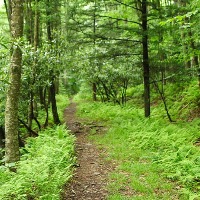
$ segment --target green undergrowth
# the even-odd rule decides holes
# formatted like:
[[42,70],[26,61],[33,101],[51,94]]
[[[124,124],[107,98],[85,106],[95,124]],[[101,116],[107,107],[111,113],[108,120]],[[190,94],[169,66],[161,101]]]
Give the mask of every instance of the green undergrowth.
[[[198,81],[196,78],[191,78],[191,80],[187,82],[179,81],[171,83],[170,82],[162,86],[159,82],[159,89],[163,88],[164,96],[166,105],[170,115],[173,121],[191,121],[195,118],[200,117],[200,95]],[[164,104],[160,95],[152,83],[151,87],[151,112],[154,116],[168,118],[165,110]],[[129,87],[126,92],[127,98],[127,104],[136,106],[143,109],[144,104],[143,103],[144,99],[143,92],[143,87],[145,87],[141,84],[133,87]],[[88,100],[92,100],[92,93],[91,88],[83,84],[77,96],[74,98],[82,101],[83,99]],[[97,94],[97,98],[100,102],[101,98]]]
[[22,156],[20,161],[16,165],[17,169],[16,173],[7,171],[9,170],[2,166],[0,169],[0,199],[5,200],[16,200],[39,199],[49,200],[51,199],[55,200],[60,198],[61,193],[63,185],[69,180],[72,175],[72,171],[71,167],[74,163],[75,159],[74,154],[74,137],[67,131],[65,126],[61,125],[56,127],[47,129],[41,132],[37,138],[28,138],[26,146],[22,151]]
[[[193,78],[190,82],[186,82],[168,83],[165,85],[163,85],[163,88],[166,106],[173,121],[191,121],[195,118],[196,118],[200,117],[200,95],[198,82],[197,80]],[[160,95],[153,85],[151,85],[151,113],[158,116],[167,118],[167,115],[164,106],[163,102]],[[143,85],[138,85],[134,87],[132,87],[127,89],[127,94],[128,104],[137,105],[137,107],[143,108]],[[160,90],[162,89],[161,85],[159,85]]]
[[[66,129],[65,125],[55,126],[53,124],[53,119],[51,109],[49,109],[49,128],[38,132],[38,137],[34,138],[30,138],[26,139],[26,143],[25,147],[20,150],[22,155],[20,160],[15,167],[17,168],[17,173],[11,172],[5,167],[3,166],[0,167],[0,199],[5,200],[21,200],[40,199],[49,200],[60,199],[62,191],[64,185],[72,176],[72,167],[75,163],[74,148],[74,142],[75,138]],[[65,95],[61,94],[56,96],[58,113],[60,118],[61,122],[64,122],[63,112],[69,103],[69,98]],[[38,114],[38,119],[41,124],[44,123],[46,115],[44,111],[40,110]],[[34,121],[33,126],[34,130],[37,130],[37,126]]]
[[[68,95],[62,94],[58,94],[57,96],[56,94],[57,109],[60,121],[62,122],[60,123],[64,123],[64,115],[63,113],[64,109],[68,106],[70,102],[68,97],[66,96]],[[46,113],[44,109],[40,109],[38,113],[38,118],[37,118],[41,125],[42,125],[42,127],[45,122]],[[52,111],[50,106],[48,113],[49,111],[48,115],[49,113],[49,118],[48,122],[49,126],[53,126],[54,125]],[[38,127],[35,121],[33,121],[33,130],[38,130]]]
[[64,117],[63,112],[65,109],[70,103],[69,98],[65,95],[61,94],[57,94],[59,95],[56,95],[57,105],[58,110],[58,114],[62,123],[64,123]]
[[176,123],[169,123],[166,118],[162,118],[157,114],[162,111],[154,109],[154,112],[150,119],[143,118],[143,109],[139,109],[132,106],[121,107],[116,105],[90,102],[80,102],[78,108],[78,112],[81,117],[96,121],[103,121],[109,128],[108,132],[104,135],[91,134],[91,138],[106,148],[108,153],[106,159],[117,162],[118,166],[116,170],[110,174],[110,180],[109,187],[110,195],[108,199],[112,200],[133,199],[167,199],[181,199],[185,200],[200,199],[200,151],[198,144],[200,120],[196,119],[189,123],[180,122]]

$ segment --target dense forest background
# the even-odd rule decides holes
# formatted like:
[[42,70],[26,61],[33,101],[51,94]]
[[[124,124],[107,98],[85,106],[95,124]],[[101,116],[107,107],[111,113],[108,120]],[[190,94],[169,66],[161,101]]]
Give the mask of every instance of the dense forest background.
[[[103,0],[56,0],[13,0],[15,1],[5,0],[0,12],[0,100],[0,143],[2,163],[12,168],[20,158],[20,146],[23,147],[27,138],[39,136],[39,131],[50,126],[62,124],[62,117],[58,108],[56,94],[66,94],[70,97],[79,94],[82,99],[88,99],[97,102],[108,102],[123,109],[138,108],[143,110],[143,114],[134,115],[135,118],[146,118],[150,120],[162,120],[163,126],[167,126],[171,123],[181,127],[186,126],[196,127],[191,132],[190,138],[186,141],[191,144],[193,150],[186,148],[178,151],[180,160],[195,155],[193,159],[184,164],[185,171],[189,171],[182,182],[189,184],[187,192],[194,196],[198,193],[200,176],[199,166],[200,162],[199,152],[200,82],[199,56],[200,52],[200,0],[194,0]],[[182,169],[175,173],[182,175]],[[146,138],[138,136],[142,141]],[[153,131],[159,131],[158,127]]]

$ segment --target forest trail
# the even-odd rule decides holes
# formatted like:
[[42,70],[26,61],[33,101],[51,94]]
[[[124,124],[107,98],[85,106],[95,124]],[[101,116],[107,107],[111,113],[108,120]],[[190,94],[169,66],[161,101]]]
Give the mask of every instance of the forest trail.
[[101,200],[106,199],[108,192],[106,189],[108,172],[112,170],[113,167],[103,159],[102,154],[103,156],[103,151],[101,150],[93,143],[87,137],[91,129],[91,128],[95,128],[99,130],[99,134],[102,127],[95,124],[89,124],[82,120],[76,117],[76,104],[71,101],[70,105],[66,108],[65,113],[65,120],[68,127],[76,137],[76,146],[77,166],[75,170],[74,175],[69,185],[66,186],[63,196],[63,200]]

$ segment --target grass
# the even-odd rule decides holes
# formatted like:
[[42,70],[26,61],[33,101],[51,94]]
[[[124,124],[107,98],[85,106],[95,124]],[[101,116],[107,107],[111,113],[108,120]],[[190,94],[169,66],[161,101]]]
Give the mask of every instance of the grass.
[[97,121],[103,121],[109,128],[108,132],[104,135],[95,135],[93,134],[89,137],[102,145],[107,149],[108,155],[107,160],[114,160],[118,163],[118,167],[110,176],[110,182],[108,187],[110,192],[109,200],[116,199],[173,199],[200,199],[199,185],[200,175],[200,154],[199,147],[195,145],[195,141],[199,138],[199,128],[200,120],[197,119],[189,123],[180,122],[176,123],[170,123],[165,119],[160,117],[159,114],[162,111],[154,109],[154,113],[150,119],[143,118],[143,109],[133,107],[132,105],[122,108],[116,105],[101,103],[81,102],[78,109],[79,115],[82,117]]

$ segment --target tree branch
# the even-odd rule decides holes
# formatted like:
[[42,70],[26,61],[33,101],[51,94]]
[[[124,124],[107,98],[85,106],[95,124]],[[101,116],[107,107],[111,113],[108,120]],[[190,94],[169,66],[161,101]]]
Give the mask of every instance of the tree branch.
[[23,126],[24,124],[24,126],[33,136],[37,136],[39,135],[28,126],[27,125],[24,121],[18,118],[18,120]]
[[[137,40],[128,39],[122,38],[118,38],[106,37],[102,35],[98,34],[93,35],[95,34],[89,34],[84,32],[80,26],[78,28],[81,30],[79,31],[85,35],[87,35],[87,36],[92,38],[93,37],[100,38],[104,40],[114,40],[118,41],[116,40],[121,41],[126,41],[138,43],[141,43],[141,41]],[[74,19],[73,19],[78,25],[81,23],[78,22]]]
[[130,5],[122,2],[118,0],[114,0],[117,2],[120,4],[121,4],[134,9],[138,11],[142,12],[142,10],[136,7]]
[[106,18],[113,19],[126,22],[133,23],[141,26],[142,24],[138,22],[130,20],[119,18],[109,16],[99,15],[95,15],[99,17]]

